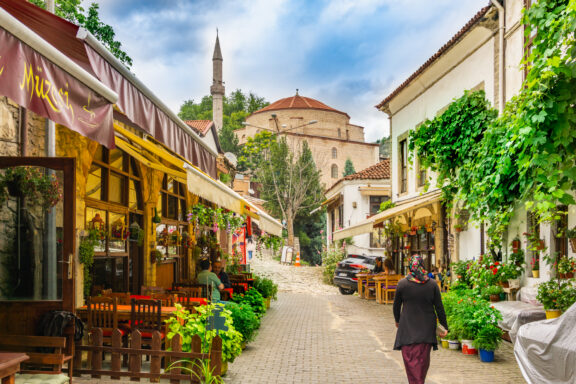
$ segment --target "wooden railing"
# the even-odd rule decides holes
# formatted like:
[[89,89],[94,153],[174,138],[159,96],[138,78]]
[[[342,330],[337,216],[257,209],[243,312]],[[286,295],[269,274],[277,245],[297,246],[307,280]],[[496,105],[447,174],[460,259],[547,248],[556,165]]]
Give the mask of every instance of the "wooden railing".
[[[187,382],[197,382],[191,375],[180,369],[172,369],[168,372],[162,371],[176,361],[186,359],[193,363],[203,360],[209,359],[211,368],[214,375],[220,375],[222,362],[222,340],[218,335],[213,339],[210,353],[201,353],[201,338],[196,334],[192,339],[192,352],[182,352],[181,339],[179,335],[174,336],[166,345],[166,349],[162,350],[162,342],[159,331],[155,331],[152,335],[151,343],[146,340],[146,345],[150,344],[150,349],[142,349],[142,334],[137,330],[131,331],[128,347],[122,347],[122,333],[117,329],[113,331],[112,338],[110,346],[103,346],[103,329],[98,328],[91,330],[91,345],[76,345],[76,352],[74,373],[90,375],[93,379],[103,376],[110,376],[112,380],[122,377],[130,377],[132,381],[140,381],[140,378],[148,378],[152,382],[157,382],[162,378],[170,379],[171,383],[176,384],[183,380]],[[150,356],[150,367],[149,372],[142,372],[142,356]],[[111,361],[108,369],[103,368],[103,354],[111,354]],[[87,351],[89,356],[86,367],[82,367],[81,357],[83,351]],[[127,367],[122,367],[122,361],[127,362]]]

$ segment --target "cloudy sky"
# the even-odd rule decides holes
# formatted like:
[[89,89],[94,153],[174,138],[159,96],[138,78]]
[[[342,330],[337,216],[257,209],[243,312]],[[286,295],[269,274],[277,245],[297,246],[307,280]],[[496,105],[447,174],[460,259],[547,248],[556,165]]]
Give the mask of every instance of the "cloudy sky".
[[352,123],[364,126],[367,140],[373,141],[388,134],[387,116],[373,108],[442,46],[480,9],[488,4],[486,0],[186,0],[99,0],[102,21],[113,26],[124,49],[133,60],[132,71],[169,106],[177,113],[182,102],[191,98],[197,101],[208,94],[212,79],[212,55],[218,27],[224,63],[224,78],[227,94],[236,89],[253,92],[271,102],[294,95],[298,87],[301,95],[317,99],[332,107],[348,113]]

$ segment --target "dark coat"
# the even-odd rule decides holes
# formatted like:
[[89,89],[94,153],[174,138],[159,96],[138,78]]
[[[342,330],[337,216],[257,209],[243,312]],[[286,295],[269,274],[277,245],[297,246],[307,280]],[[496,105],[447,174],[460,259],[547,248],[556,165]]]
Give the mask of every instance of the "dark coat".
[[393,308],[395,320],[399,324],[394,347],[395,350],[400,350],[402,346],[406,345],[423,343],[432,345],[435,351],[437,348],[437,337],[436,333],[437,323],[437,318],[441,325],[448,329],[446,317],[441,299],[441,294],[436,280],[430,279],[425,283],[418,283],[412,282],[404,278],[398,283]]
[[227,274],[224,270],[220,270],[222,271],[217,275],[224,286],[224,288],[232,288],[231,282]]

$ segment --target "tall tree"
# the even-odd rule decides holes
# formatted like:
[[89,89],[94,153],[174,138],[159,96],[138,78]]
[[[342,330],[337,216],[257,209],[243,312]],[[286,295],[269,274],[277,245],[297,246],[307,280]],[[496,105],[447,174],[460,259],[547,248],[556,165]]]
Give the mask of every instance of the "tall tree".
[[345,163],[344,171],[342,176],[344,177],[352,174],[356,173],[354,166],[350,158],[347,158],[346,162]]
[[270,147],[271,147],[272,143],[276,141],[276,136],[272,133],[268,131],[263,131],[247,139],[246,143],[242,146],[238,160],[238,171],[249,174],[257,177],[258,175],[256,171],[260,168],[261,163],[268,159]]
[[271,143],[267,157],[268,161],[262,161],[257,171],[258,181],[262,184],[261,197],[267,201],[267,207],[273,214],[280,215],[285,219],[288,235],[288,244],[294,246],[294,220],[299,214],[316,208],[324,199],[323,187],[320,182],[320,172],[316,167],[308,143],[304,141],[298,155],[290,149],[284,136],[278,140]]
[[391,143],[390,136],[386,136],[376,141],[379,145],[379,155],[384,158],[390,158],[391,148]]
[[[91,3],[87,11],[80,5],[82,0],[55,0],[55,14],[87,30],[92,34],[117,58],[127,67],[130,68],[132,64],[132,59],[121,48],[121,43],[115,40],[115,33],[112,27],[104,23],[100,19],[98,3]],[[30,0],[31,3],[46,10],[46,2],[43,0]]]

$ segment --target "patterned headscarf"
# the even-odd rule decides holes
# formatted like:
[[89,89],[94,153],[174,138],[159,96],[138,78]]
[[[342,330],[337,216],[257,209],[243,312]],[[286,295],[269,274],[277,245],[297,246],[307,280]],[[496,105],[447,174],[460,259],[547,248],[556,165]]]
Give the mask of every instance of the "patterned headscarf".
[[412,255],[409,261],[410,267],[410,273],[405,277],[410,281],[417,283],[424,283],[429,280],[427,272],[424,268],[423,260],[420,255]]

